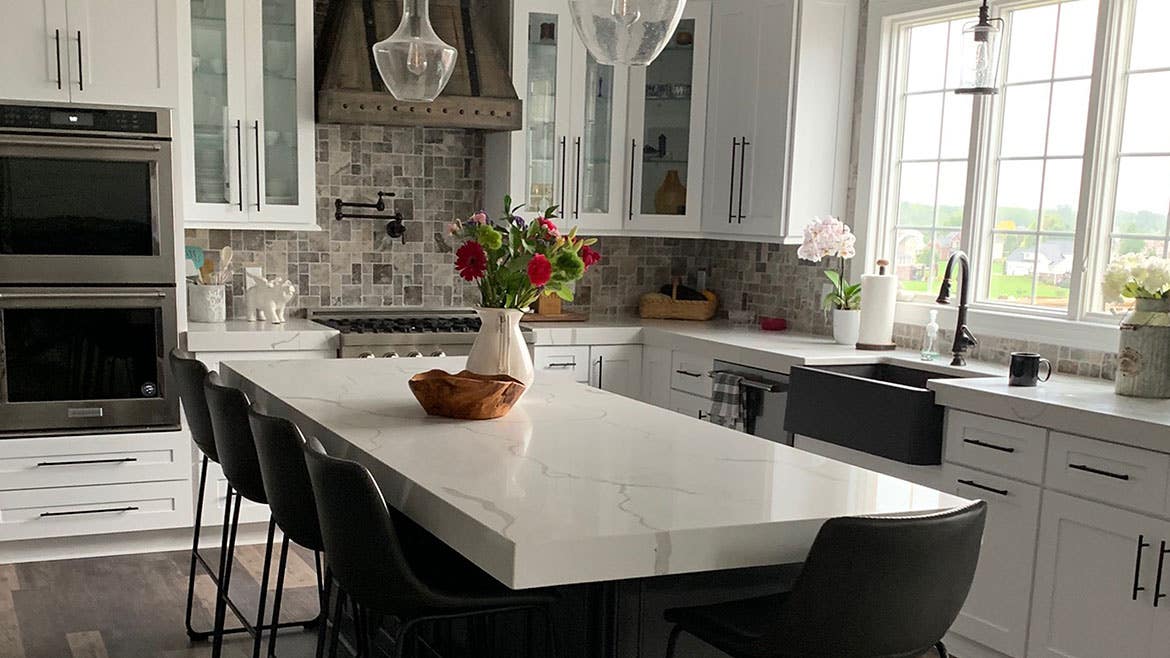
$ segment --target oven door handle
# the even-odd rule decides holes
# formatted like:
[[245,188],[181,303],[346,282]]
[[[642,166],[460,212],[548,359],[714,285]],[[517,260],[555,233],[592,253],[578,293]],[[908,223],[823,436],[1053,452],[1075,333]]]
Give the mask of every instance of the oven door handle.
[[163,291],[137,293],[131,292],[74,292],[70,293],[64,292],[57,292],[35,293],[30,292],[10,293],[0,293],[0,300],[7,299],[156,299],[162,299],[167,296]]
[[135,141],[113,138],[76,139],[40,136],[31,136],[12,134],[0,134],[0,144],[24,146],[80,148],[104,148],[108,149],[150,151],[156,152],[161,151],[162,145],[152,142]]

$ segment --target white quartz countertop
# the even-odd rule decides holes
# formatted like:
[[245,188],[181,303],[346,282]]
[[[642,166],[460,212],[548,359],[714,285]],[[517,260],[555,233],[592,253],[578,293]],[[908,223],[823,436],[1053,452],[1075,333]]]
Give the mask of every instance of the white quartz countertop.
[[406,384],[411,375],[437,366],[452,372],[462,368],[462,358],[430,359],[225,362],[220,371],[271,412],[291,418],[306,434],[318,436],[332,452],[361,461],[372,471],[388,501],[506,585],[514,589],[796,562],[802,560],[822,522],[836,516],[927,512],[965,504],[955,496],[720,427],[552,375],[540,377],[508,416],[494,421],[460,421],[426,416]]
[[192,352],[322,350],[336,350],[338,331],[310,320],[295,318],[281,324],[240,320],[232,320],[222,323],[210,323],[188,322],[185,349]]

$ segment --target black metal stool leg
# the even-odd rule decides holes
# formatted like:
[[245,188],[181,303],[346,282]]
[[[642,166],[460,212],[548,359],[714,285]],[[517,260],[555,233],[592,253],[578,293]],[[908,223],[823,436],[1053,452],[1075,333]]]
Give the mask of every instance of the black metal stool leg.
[[683,629],[680,625],[675,625],[672,630],[669,637],[666,654],[666,658],[673,658],[675,651],[678,638]]
[[275,657],[275,649],[279,625],[279,620],[285,577],[289,547],[289,537],[285,535],[282,541],[280,557],[277,570],[276,591],[275,589],[273,608],[272,621],[268,651],[267,655],[271,658]]
[[194,630],[191,619],[193,608],[196,573],[199,552],[199,544],[202,526],[202,514],[204,501],[209,458],[204,454],[202,461],[195,512],[191,558],[190,562],[188,587],[186,603],[185,620],[186,632],[191,640],[204,640],[209,637],[209,633]]
[[264,617],[267,598],[267,591],[273,551],[276,525],[275,518],[270,515],[263,571],[260,584],[258,607],[255,628],[253,635],[253,658],[260,658],[262,646]]
[[[324,571],[320,605],[321,606],[322,618],[318,631],[316,658],[324,658],[325,649],[327,637],[327,630],[329,623],[330,597],[332,586],[332,573],[330,568],[326,567]],[[335,618],[332,622],[336,625],[339,621]]]
[[944,643],[940,639],[940,641],[936,643],[935,648],[938,654],[939,658],[949,658],[949,655]]
[[345,591],[338,587],[337,592],[335,611],[333,619],[333,632],[331,640],[330,657],[337,658],[340,638],[341,624],[344,614],[344,606],[346,598]]
[[230,531],[225,552],[220,556],[223,564],[218,597],[215,627],[216,631],[211,658],[219,658],[222,654],[222,647],[224,635],[223,631],[226,620],[226,612],[230,588],[230,581],[233,564],[234,551],[238,527],[240,509],[242,497],[236,493],[232,508]]

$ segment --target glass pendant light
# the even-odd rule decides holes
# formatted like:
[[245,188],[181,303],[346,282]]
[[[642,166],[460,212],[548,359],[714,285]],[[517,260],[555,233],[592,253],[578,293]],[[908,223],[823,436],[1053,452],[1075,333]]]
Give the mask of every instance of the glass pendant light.
[[575,27],[589,52],[599,64],[645,66],[652,62],[669,42],[682,16],[686,0],[568,0]]
[[435,32],[429,19],[428,0],[404,0],[403,13],[400,25],[391,36],[373,45],[373,54],[378,71],[391,94],[400,101],[431,102],[437,98],[450,79],[457,57],[456,49],[442,41]]
[[988,0],[984,0],[979,12],[979,21],[964,26],[962,37],[960,87],[954,91],[958,94],[987,95],[998,93],[997,77],[999,64],[999,38],[1003,20],[999,18],[991,18],[988,5]]

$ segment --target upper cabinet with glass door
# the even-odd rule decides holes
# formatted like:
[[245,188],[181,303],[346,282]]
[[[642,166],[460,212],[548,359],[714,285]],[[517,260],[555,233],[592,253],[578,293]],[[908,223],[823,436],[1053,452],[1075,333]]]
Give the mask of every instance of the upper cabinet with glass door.
[[569,168],[571,196],[564,213],[568,227],[576,226],[588,231],[621,230],[626,204],[623,198],[624,157],[625,129],[624,112],[627,104],[629,67],[598,64],[574,32],[573,45],[571,147]]
[[628,177],[627,227],[636,231],[698,232],[700,225],[704,154],[707,120],[706,116],[711,2],[692,0],[686,6],[682,20],[662,53],[647,67],[631,67],[627,138],[625,144]]
[[190,52],[190,78],[184,85],[181,109],[184,162],[184,227],[192,228],[316,229],[313,87],[312,0],[265,0],[243,4],[226,0],[192,0],[187,44]]

